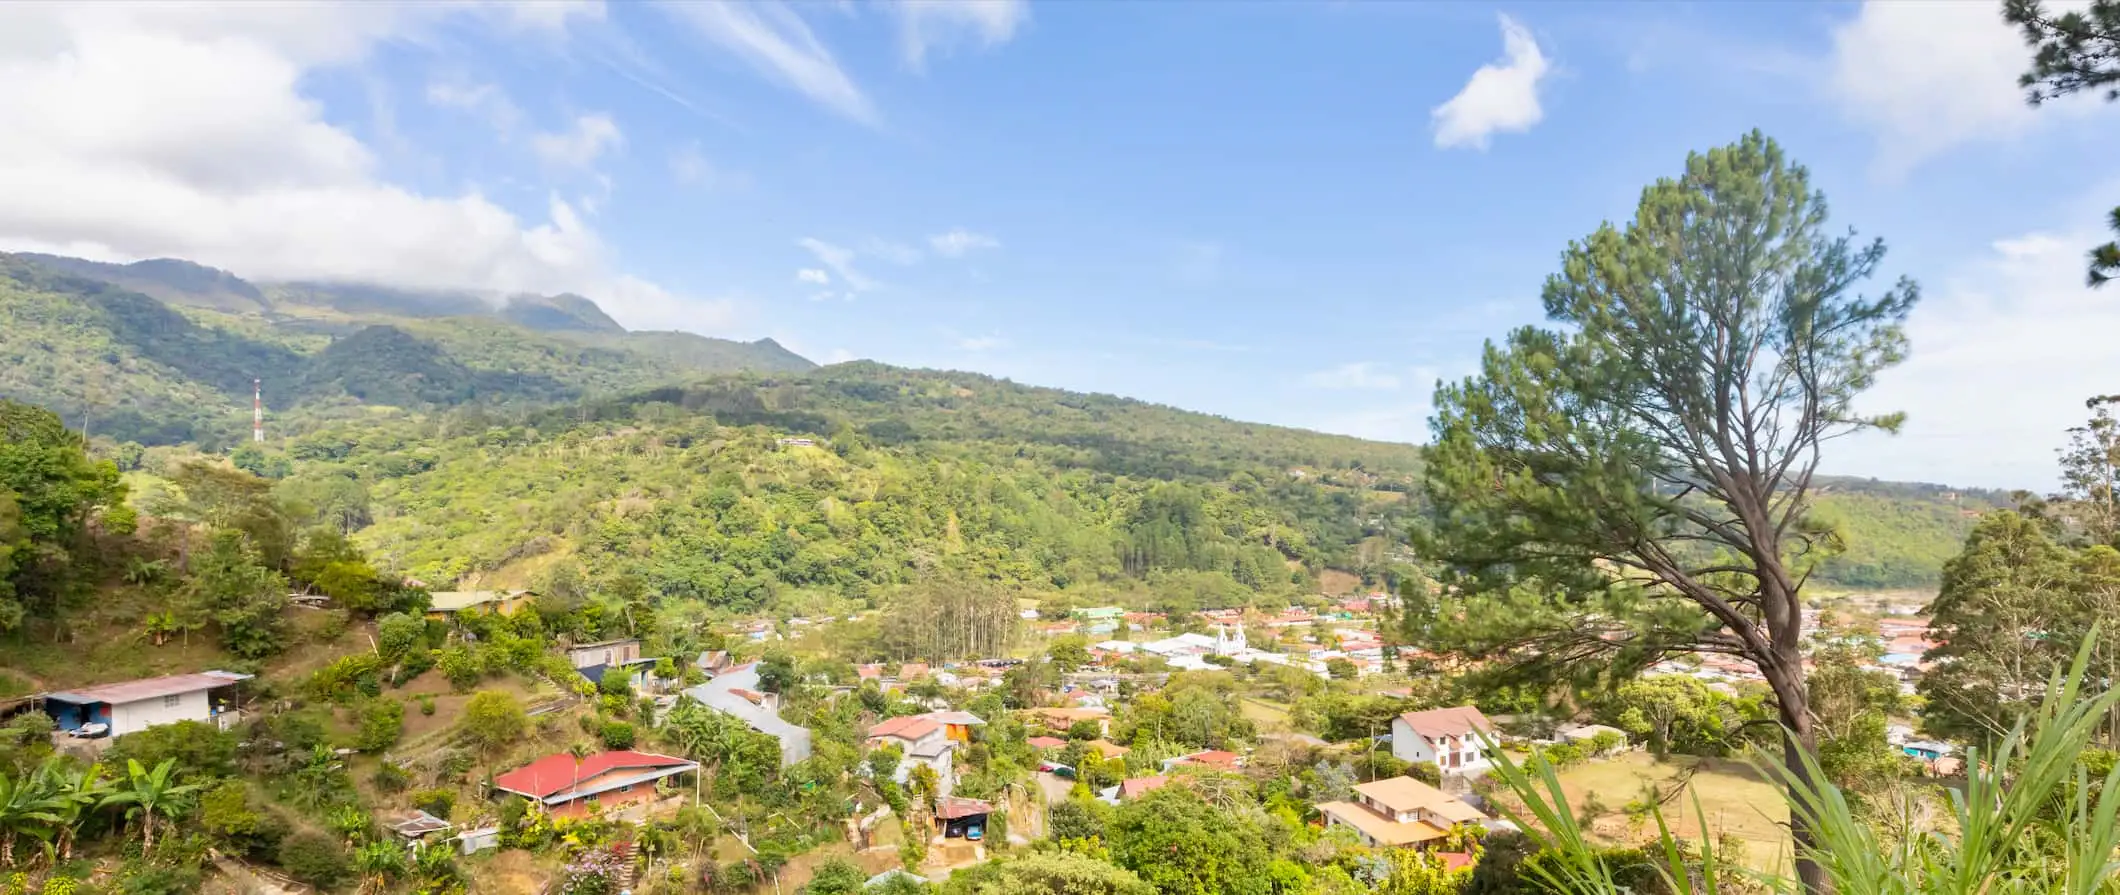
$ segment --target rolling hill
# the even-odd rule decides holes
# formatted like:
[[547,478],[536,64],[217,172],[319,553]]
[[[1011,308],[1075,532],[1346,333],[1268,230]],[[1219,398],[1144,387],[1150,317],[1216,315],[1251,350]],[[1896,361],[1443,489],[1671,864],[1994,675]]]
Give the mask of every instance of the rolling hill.
[[492,300],[471,293],[406,290],[365,284],[251,283],[227,272],[169,258],[119,265],[42,255],[0,255],[0,394],[52,408],[71,422],[84,419],[92,432],[151,445],[193,442],[210,447],[225,446],[245,436],[253,380],[263,380],[276,424],[296,429],[356,406],[430,409],[476,403],[488,407],[530,406],[621,393],[702,375],[738,371],[798,372],[815,366],[768,339],[748,343],[670,332],[628,333],[586,297],[522,295]]

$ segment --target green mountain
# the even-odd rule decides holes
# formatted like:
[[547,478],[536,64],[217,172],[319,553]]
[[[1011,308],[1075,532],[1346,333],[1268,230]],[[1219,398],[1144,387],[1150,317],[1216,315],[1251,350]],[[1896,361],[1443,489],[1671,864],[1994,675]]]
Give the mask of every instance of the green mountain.
[[941,573],[1002,580],[1030,590],[1173,605],[1220,605],[1313,593],[1328,570],[1350,570],[1380,584],[1412,570],[1405,556],[1377,548],[1408,524],[1419,449],[1236,421],[1120,398],[1030,387],[984,376],[854,363],[793,375],[732,375],[544,412],[439,438],[415,425],[328,425],[286,445],[298,471],[284,486],[293,493],[328,493],[333,481],[359,483],[367,501],[356,515],[375,520],[355,538],[423,580],[647,592],[734,608],[849,598]]
[[511,297],[500,310],[500,316],[527,328],[542,331],[564,331],[624,333],[624,328],[606,314],[591,300],[571,293],[553,296],[519,295]]
[[41,255],[0,255],[0,395],[52,408],[74,425],[85,419],[91,432],[152,445],[191,442],[215,448],[247,438],[253,380],[262,380],[275,428],[294,430],[376,406],[427,410],[473,403],[486,408],[528,407],[638,390],[673,381],[735,371],[792,372],[815,366],[768,339],[747,343],[680,333],[627,333],[590,300],[577,296],[520,296],[501,306],[470,293],[408,290],[358,284],[250,283],[224,271],[169,259],[118,265]]

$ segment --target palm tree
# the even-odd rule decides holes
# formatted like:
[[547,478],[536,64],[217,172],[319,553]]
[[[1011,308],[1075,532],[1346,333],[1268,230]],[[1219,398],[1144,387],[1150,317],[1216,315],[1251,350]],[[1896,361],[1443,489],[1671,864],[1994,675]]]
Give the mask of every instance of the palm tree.
[[68,860],[79,828],[91,811],[103,804],[116,789],[104,776],[100,764],[69,771],[57,758],[51,758],[40,767],[38,773],[53,801],[52,811],[59,819],[56,829],[56,849],[59,860]]
[[580,769],[585,759],[593,752],[585,742],[577,741],[569,745],[568,752],[574,761],[574,774],[573,783],[569,790],[570,798],[573,794],[573,790],[579,786],[580,778]]
[[176,815],[183,797],[201,788],[198,784],[175,784],[176,759],[166,759],[151,771],[144,768],[137,759],[127,759],[127,778],[120,781],[118,790],[103,800],[103,804],[109,806],[132,806],[126,809],[126,817],[140,816],[143,836],[143,852],[150,852],[153,846],[157,817],[172,818]]
[[18,837],[29,836],[41,842],[49,842],[53,831],[62,821],[57,802],[46,787],[48,780],[41,774],[12,778],[0,772],[0,867],[14,867],[13,849]]

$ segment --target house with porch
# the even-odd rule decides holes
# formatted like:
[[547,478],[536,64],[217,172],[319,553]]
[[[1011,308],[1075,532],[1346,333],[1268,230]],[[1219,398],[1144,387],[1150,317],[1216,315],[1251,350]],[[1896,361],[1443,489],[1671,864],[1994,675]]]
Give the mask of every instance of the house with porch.
[[1340,826],[1352,829],[1364,844],[1377,848],[1430,847],[1448,837],[1450,829],[1458,824],[1483,824],[1490,819],[1486,814],[1462,801],[1411,777],[1399,776],[1355,786],[1355,800],[1326,802],[1316,806],[1328,827]]
[[237,684],[251,679],[253,675],[216,670],[197,673],[150,678],[49,693],[42,696],[43,708],[60,730],[73,731],[91,724],[103,724],[108,729],[97,735],[120,736],[163,724],[198,720],[226,730],[241,718],[237,708]]
[[954,787],[954,752],[960,746],[969,743],[971,728],[986,723],[968,712],[946,711],[886,719],[869,729],[865,742],[870,749],[895,744],[904,755],[893,777],[900,785],[908,783],[914,765],[925,765],[935,772],[938,785],[938,797],[947,798]]
[[539,803],[547,813],[558,817],[581,818],[596,810],[613,812],[655,801],[655,782],[698,770],[698,763],[672,756],[618,749],[590,755],[577,762],[572,754],[558,753],[544,757],[526,766],[493,778],[493,788]]

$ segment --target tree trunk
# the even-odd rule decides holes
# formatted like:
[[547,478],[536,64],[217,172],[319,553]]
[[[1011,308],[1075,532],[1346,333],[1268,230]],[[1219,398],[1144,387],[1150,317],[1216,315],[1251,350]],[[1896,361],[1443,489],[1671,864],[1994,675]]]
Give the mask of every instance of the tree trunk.
[[1832,889],[1821,866],[1808,854],[1816,845],[1816,835],[1796,805],[1813,803],[1815,782],[1808,763],[1815,757],[1816,741],[1802,668],[1800,649],[1791,642],[1777,642],[1775,663],[1762,663],[1761,670],[1775,693],[1780,722],[1784,729],[1784,765],[1790,774],[1789,801],[1791,805],[1790,826],[1795,852],[1795,866],[1800,881],[1807,895],[1830,895]]

